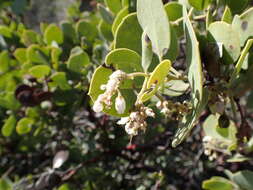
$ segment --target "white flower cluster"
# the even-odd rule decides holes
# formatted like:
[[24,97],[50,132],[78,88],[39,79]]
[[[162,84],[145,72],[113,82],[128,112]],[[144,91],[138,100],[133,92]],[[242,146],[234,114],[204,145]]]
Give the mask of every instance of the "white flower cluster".
[[159,101],[158,103],[157,101],[156,107],[161,110],[161,114],[162,113],[166,116],[168,116],[170,113],[170,109],[169,111],[168,106],[169,102],[167,101]]
[[120,70],[118,70],[114,72],[110,76],[107,84],[101,85],[101,90],[105,90],[105,92],[104,93],[99,95],[96,101],[94,102],[93,109],[96,112],[101,112],[103,109],[105,104],[107,108],[110,108],[112,105],[112,97],[117,91],[118,93],[118,95],[115,101],[115,107],[116,111],[120,114],[123,114],[125,110],[126,106],[126,103],[118,88],[122,80],[126,78],[127,74]]
[[152,109],[147,107],[141,106],[140,106],[138,111],[132,112],[129,117],[125,117],[121,118],[122,119],[118,121],[119,126],[120,125],[125,125],[125,129],[127,133],[131,136],[135,136],[137,135],[139,130],[141,130],[145,131],[147,126],[146,118],[149,117],[154,117],[155,115]]

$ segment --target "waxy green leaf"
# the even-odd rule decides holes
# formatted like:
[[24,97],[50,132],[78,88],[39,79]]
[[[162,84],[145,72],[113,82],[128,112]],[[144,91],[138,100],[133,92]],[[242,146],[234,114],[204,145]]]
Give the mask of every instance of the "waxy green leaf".
[[16,128],[17,133],[20,135],[26,134],[30,132],[32,128],[33,123],[34,125],[34,120],[25,117],[23,118],[22,119],[18,121]]
[[105,63],[108,65],[112,65],[117,69],[123,70],[123,71],[128,73],[142,71],[141,62],[141,58],[139,54],[132,50],[124,48],[120,48],[112,51],[107,55],[105,59]]
[[112,32],[114,36],[116,32],[118,28],[118,27],[122,21],[124,17],[128,15],[129,14],[129,10],[128,7],[124,7],[117,15],[114,20],[112,26]]
[[141,44],[142,30],[138,22],[136,13],[132,13],[132,14],[127,15],[122,21],[120,25],[119,25],[115,35],[115,48],[125,48],[133,50],[140,54],[141,54]]
[[44,41],[49,45],[51,45],[53,41],[57,43],[58,44],[62,44],[64,39],[63,38],[63,33],[59,27],[54,24],[50,24],[46,29],[44,33]]
[[45,77],[49,75],[51,71],[51,68],[49,66],[45,65],[38,65],[34,66],[29,69],[29,73],[34,77],[40,79],[38,78],[42,78]]

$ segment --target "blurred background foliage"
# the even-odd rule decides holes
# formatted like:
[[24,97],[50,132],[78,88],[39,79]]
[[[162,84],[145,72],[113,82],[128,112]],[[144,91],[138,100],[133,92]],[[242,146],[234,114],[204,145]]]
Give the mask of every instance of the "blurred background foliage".
[[[175,190],[184,189],[195,190],[204,188],[212,190],[253,189],[252,181],[253,175],[249,170],[253,171],[252,150],[252,140],[247,143],[246,148],[234,150],[228,154],[218,150],[214,157],[204,155],[205,148],[202,142],[204,132],[201,127],[211,110],[206,110],[201,117],[199,122],[186,142],[176,148],[171,148],[171,142],[173,135],[177,128],[177,122],[164,118],[157,112],[157,117],[148,121],[148,130],[134,139],[131,145],[128,138],[123,129],[116,124],[117,119],[103,114],[94,113],[91,109],[90,100],[87,93],[91,76],[95,68],[104,63],[105,56],[111,49],[113,39],[112,26],[110,19],[114,19],[122,7],[127,4],[129,13],[134,12],[136,1],[132,0],[122,0],[119,10],[106,8],[106,3],[102,0],[0,0],[0,123],[1,127],[0,142],[0,190],[43,190],[47,189],[70,190],[84,190],[135,189],[139,190],[152,189],[162,189]],[[185,41],[180,40],[180,52],[175,62],[178,67],[185,68],[184,61]],[[178,100],[187,98],[188,94],[174,98]],[[248,114],[252,116],[252,104],[250,104]],[[217,118],[209,118],[210,122],[217,122]],[[100,12],[97,8],[97,3],[101,3]],[[248,122],[253,122],[251,117]]]

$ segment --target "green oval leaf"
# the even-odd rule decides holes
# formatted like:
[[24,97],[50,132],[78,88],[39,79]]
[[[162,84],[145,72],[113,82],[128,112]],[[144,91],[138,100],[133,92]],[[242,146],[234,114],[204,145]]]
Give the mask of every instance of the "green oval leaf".
[[223,57],[225,60],[225,62],[235,62],[238,58],[240,54],[240,42],[239,33],[235,30],[234,30],[232,26],[227,23],[220,21],[216,22],[215,22],[209,25],[208,32],[208,38],[210,42],[214,42],[223,44],[224,53]]
[[100,34],[102,34],[102,35],[105,39],[109,41],[113,41],[113,35],[111,31],[111,27],[112,27],[111,25],[107,23],[102,20],[101,20],[98,27]]
[[120,48],[112,51],[107,55],[105,59],[105,63],[108,65],[112,65],[117,69],[123,70],[123,71],[128,73],[133,72],[142,71],[141,62],[141,58],[139,54],[132,50],[125,48]]
[[210,136],[216,139],[221,140],[230,144],[236,143],[236,136],[237,130],[234,123],[233,124],[232,120],[227,128],[221,128],[219,125],[219,119],[220,115],[218,114],[214,115],[211,115],[207,118],[203,124],[203,128],[205,133],[205,135]]
[[72,71],[77,73],[81,73],[85,66],[89,64],[90,62],[88,54],[81,49],[80,47],[77,47],[72,49],[71,54],[67,62],[67,67]]
[[84,20],[80,20],[77,24],[76,26],[76,30],[80,38],[83,37],[84,37],[89,41],[93,41],[97,35],[98,33],[98,32],[95,26],[88,22]]
[[13,55],[14,55],[17,60],[21,63],[23,63],[27,61],[26,49],[24,48],[17,48],[14,53]]
[[16,125],[16,117],[14,115],[10,115],[6,121],[5,122],[3,126],[1,131],[2,131],[3,136],[8,137],[11,135]]
[[26,134],[30,132],[32,128],[32,126],[34,122],[32,119],[28,118],[22,118],[22,119],[18,121],[16,128],[17,133],[20,135]]
[[122,21],[124,17],[128,15],[129,14],[129,10],[128,7],[124,7],[117,15],[113,22],[112,27],[112,32],[114,36],[116,32],[118,28],[118,27]]
[[57,44],[62,44],[64,39],[63,38],[63,33],[59,27],[54,24],[50,24],[46,29],[44,33],[44,41],[49,45],[51,45],[54,40]]
[[[131,73],[135,72],[142,71],[141,62],[141,58],[139,54],[132,50],[124,48],[120,48],[112,51],[107,55],[105,59],[105,63],[108,65],[113,65],[115,69],[118,69],[123,71],[127,73]],[[123,89],[136,87],[142,85],[143,80],[139,78],[135,78],[134,80],[125,80],[123,81],[121,86],[119,86]]]
[[45,77],[50,74],[51,70],[51,68],[49,66],[45,65],[37,65],[35,66],[34,66],[29,69],[29,73],[34,77],[37,78],[41,78]]
[[217,177],[215,176],[208,180],[205,180],[202,185],[202,188],[206,190],[233,190],[235,188],[232,183],[232,182],[228,180],[225,178],[221,177]]
[[59,88],[63,90],[67,90],[71,89],[70,85],[69,85],[66,77],[66,73],[64,72],[58,72],[54,73],[51,77],[52,81],[54,82],[51,82],[57,86],[59,86]]
[[61,23],[60,26],[63,33],[64,39],[65,41],[66,39],[72,42],[74,41],[74,43],[77,39],[76,31],[75,30],[72,24],[66,21],[65,21]]
[[6,26],[2,25],[0,25],[0,35],[1,35],[7,38],[12,38],[12,33],[11,29]]
[[22,34],[21,39],[22,43],[23,43],[27,46],[34,44],[38,43],[37,42],[38,34],[35,32],[31,30],[24,30]]
[[119,25],[115,35],[115,48],[125,48],[133,50],[140,54],[141,54],[141,44],[142,30],[138,22],[136,13],[131,13],[133,14],[130,14],[123,19],[120,25]]
[[236,15],[235,16],[232,23],[232,26],[235,31],[237,31],[240,38],[240,45],[243,46],[244,46],[246,42],[249,38],[253,36],[253,8],[251,8],[241,15],[240,16]]
[[152,43],[152,47],[154,52],[160,57],[160,60],[166,52],[167,52],[170,45],[170,27],[168,17],[165,11],[163,4],[161,0],[138,0],[137,3],[137,14],[138,20],[143,30],[148,36]]

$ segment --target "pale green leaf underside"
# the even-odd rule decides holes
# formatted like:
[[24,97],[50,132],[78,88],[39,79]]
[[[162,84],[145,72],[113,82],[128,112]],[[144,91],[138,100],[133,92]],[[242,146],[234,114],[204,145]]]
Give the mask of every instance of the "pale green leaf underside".
[[187,53],[188,75],[188,80],[192,89],[192,100],[193,108],[192,112],[185,117],[182,123],[176,133],[173,140],[172,145],[174,147],[175,147],[181,143],[186,137],[194,126],[195,121],[197,120],[206,102],[202,102],[203,98],[203,83],[202,68],[199,49],[199,44],[198,42],[192,25],[187,14],[186,8],[184,6],[183,11],[185,28],[185,32],[187,43]]
[[137,3],[137,15],[139,22],[143,29],[150,39],[152,43],[153,51],[161,58],[167,51],[170,45],[170,28],[169,21],[161,0],[138,0]]

